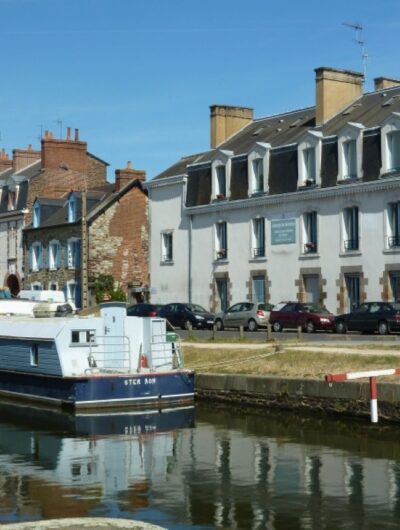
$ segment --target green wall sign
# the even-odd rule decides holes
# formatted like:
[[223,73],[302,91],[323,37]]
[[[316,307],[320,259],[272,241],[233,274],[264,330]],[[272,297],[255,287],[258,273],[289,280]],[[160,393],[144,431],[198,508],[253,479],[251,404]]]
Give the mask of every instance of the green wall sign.
[[296,243],[296,219],[280,219],[278,220],[271,220],[271,244],[274,245],[291,244]]

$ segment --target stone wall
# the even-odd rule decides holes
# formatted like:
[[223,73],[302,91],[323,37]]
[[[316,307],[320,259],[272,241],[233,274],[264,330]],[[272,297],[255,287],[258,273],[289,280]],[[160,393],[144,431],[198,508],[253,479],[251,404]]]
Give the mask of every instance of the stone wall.
[[[197,399],[246,406],[253,406],[294,410],[311,413],[322,412],[330,414],[339,415],[369,417],[370,413],[369,399],[370,399],[369,382],[348,381],[330,385],[321,380],[254,376],[207,374],[196,374],[195,386]],[[395,422],[400,422],[400,383],[378,383],[378,406],[380,418]]]

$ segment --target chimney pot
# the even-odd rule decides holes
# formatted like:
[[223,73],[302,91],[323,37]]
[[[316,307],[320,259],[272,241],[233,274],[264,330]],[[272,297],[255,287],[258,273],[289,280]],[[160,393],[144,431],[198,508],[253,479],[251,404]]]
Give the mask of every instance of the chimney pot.
[[132,163],[133,162],[129,161],[127,163],[127,169],[132,169]]
[[67,140],[71,140],[71,127],[67,127],[66,132],[67,130],[67,134],[66,138]]
[[79,129],[77,128],[75,128],[75,138],[74,138],[76,142],[79,141]]
[[28,146],[28,150],[32,150],[32,144],[29,144]]

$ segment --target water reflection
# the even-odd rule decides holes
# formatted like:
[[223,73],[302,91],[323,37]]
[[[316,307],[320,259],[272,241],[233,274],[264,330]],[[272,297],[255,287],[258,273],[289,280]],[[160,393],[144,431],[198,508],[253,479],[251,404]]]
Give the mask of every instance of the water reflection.
[[279,529],[400,527],[400,463],[399,428],[392,426],[372,426],[366,423],[307,418],[285,413],[262,413],[254,411],[235,411],[208,406],[145,412],[77,416],[39,409],[34,409],[2,403],[0,407],[0,522],[66,516],[123,516],[156,523],[171,529],[198,528]]

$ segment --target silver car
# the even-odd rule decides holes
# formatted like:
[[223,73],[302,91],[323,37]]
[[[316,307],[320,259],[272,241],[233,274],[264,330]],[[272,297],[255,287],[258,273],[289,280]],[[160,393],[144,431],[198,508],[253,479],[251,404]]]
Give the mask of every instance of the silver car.
[[274,306],[267,303],[262,303],[242,302],[233,305],[226,310],[226,312],[218,313],[215,317],[214,324],[217,330],[222,330],[226,327],[238,328],[242,326],[250,331],[256,331],[260,327],[267,327],[270,312]]

